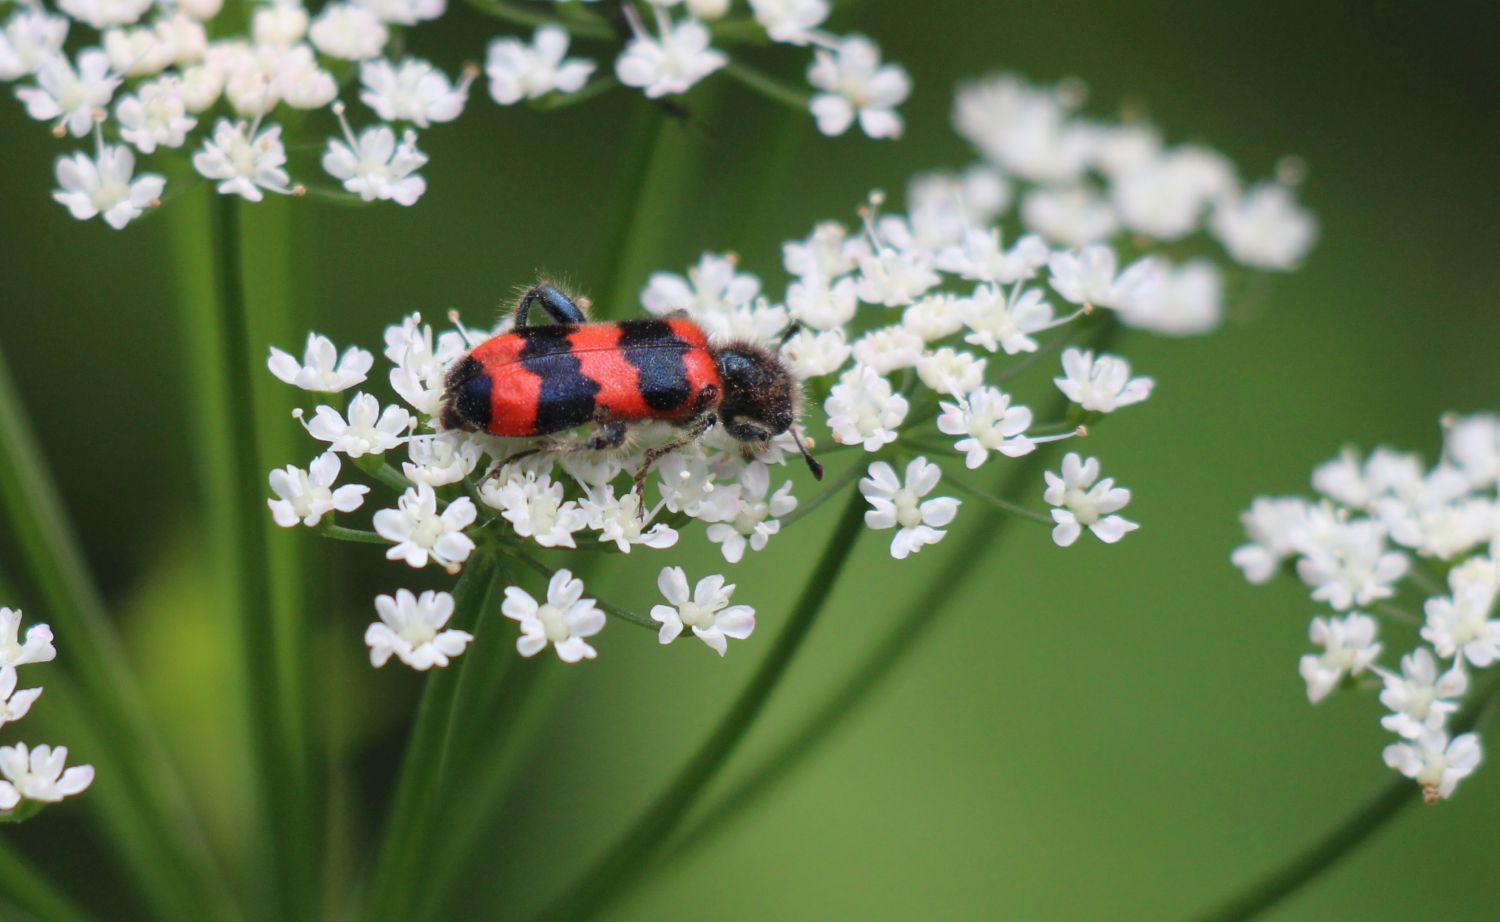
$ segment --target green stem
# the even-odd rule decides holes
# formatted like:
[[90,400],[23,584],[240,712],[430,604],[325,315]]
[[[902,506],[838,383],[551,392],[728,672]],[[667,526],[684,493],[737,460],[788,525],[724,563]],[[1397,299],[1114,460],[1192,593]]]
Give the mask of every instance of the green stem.
[[864,497],[854,492],[844,510],[791,615],[768,654],[723,719],[668,787],[588,871],[562,892],[564,896],[544,913],[545,919],[585,919],[630,888],[639,877],[633,872],[650,861],[671,835],[744,738],[788,668],[830,596],[863,528]]
[[375,532],[335,525],[331,518],[325,518],[318,528],[321,533],[336,540],[359,543],[380,544],[389,544],[392,543]]
[[[871,700],[871,690],[919,646],[920,637],[929,636],[942,617],[957,608],[949,603],[953,586],[962,585],[972,570],[986,563],[1010,520],[1002,520],[976,534],[965,547],[951,553],[947,562],[908,609],[908,613],[889,629],[864,661],[838,687],[836,691],[767,756],[746,772],[745,779],[722,797],[673,845],[672,856],[696,845],[761,799],[847,724],[852,713]],[[1037,470],[1048,453],[1045,449],[1028,454],[1008,469],[997,496],[1014,502],[1025,490],[1033,488]],[[1102,350],[1120,329],[1117,323],[1109,323],[1098,334],[1094,347]],[[1053,397],[1054,413],[1061,413],[1068,401],[1059,393]]]
[[211,512],[221,554],[227,554],[229,606],[236,621],[247,687],[252,759],[257,786],[256,804],[265,827],[265,856],[275,876],[271,896],[282,919],[308,918],[316,912],[312,896],[317,847],[305,750],[300,744],[300,720],[295,712],[297,702],[288,700],[282,673],[295,668],[277,642],[278,621],[270,576],[273,570],[269,546],[269,521],[265,504],[255,381],[266,372],[254,351],[246,291],[240,203],[234,196],[214,195],[211,202],[215,272],[217,353],[222,357],[219,411],[226,420],[245,419],[247,425],[217,428],[220,444],[205,448],[223,467],[229,502]]
[[27,577],[42,615],[54,628],[68,672],[78,680],[77,698],[97,729],[95,746],[88,749],[102,769],[119,773],[115,783],[125,790],[107,796],[114,804],[106,809],[113,818],[133,817],[137,825],[116,821],[109,828],[125,835],[118,843],[121,854],[130,854],[139,872],[135,878],[162,912],[184,919],[222,905],[225,884],[175,769],[162,746],[141,693],[67,517],[41,451],[26,420],[7,365],[0,354],[0,472],[0,519],[7,523],[17,564]]
[[812,94],[808,91],[790,85],[756,68],[735,60],[731,60],[725,65],[724,73],[741,84],[777,102],[803,113],[808,112]]
[[[661,625],[648,617],[596,597],[595,603],[608,614],[638,626],[656,629]],[[530,555],[511,545],[500,545],[501,549],[509,556],[525,565],[549,580],[555,575],[556,571]]]
[[[464,668],[469,662],[467,657],[427,677],[427,683],[402,763],[398,783],[362,919],[403,919],[409,917],[409,907],[420,898],[422,858],[436,843],[434,818],[442,801],[439,787],[441,748],[453,716],[454,703]],[[495,557],[483,544],[475,550],[454,588],[455,606],[452,627],[473,633],[482,613],[487,613],[498,590]]]
[[866,472],[867,468],[863,463],[855,463],[827,484],[822,490],[810,500],[801,504],[789,514],[781,519],[782,527],[784,528],[808,515]]
[[529,102],[532,108],[542,111],[556,111],[582,104],[621,85],[616,77],[611,75],[596,78],[577,91],[570,93],[555,92]]
[[[1406,807],[1421,800],[1421,795],[1412,779],[1398,777],[1387,784],[1346,819],[1310,847],[1216,908],[1196,918],[1205,922],[1236,922],[1254,917],[1277,905],[1336,864],[1383,827]],[[1500,675],[1496,675],[1453,719],[1453,736],[1478,728],[1500,696]]]
[[479,12],[500,20],[529,28],[551,25],[563,26],[574,36],[602,40],[616,40],[617,36],[612,26],[600,17],[594,15],[584,16],[581,11],[565,21],[558,16],[532,9],[523,4],[506,0],[469,0],[469,5]]
[[1003,497],[997,496],[966,483],[957,478],[950,477],[948,481],[961,491],[998,509],[1025,519],[1049,525],[1054,524],[1049,516],[1024,507]]

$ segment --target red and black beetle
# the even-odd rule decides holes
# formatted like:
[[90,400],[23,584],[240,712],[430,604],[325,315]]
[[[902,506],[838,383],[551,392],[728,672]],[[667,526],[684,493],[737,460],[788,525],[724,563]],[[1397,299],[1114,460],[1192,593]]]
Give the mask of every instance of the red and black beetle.
[[[514,328],[473,348],[448,373],[439,419],[441,427],[513,437],[543,436],[586,425],[594,427],[588,436],[546,450],[608,450],[624,445],[630,423],[662,419],[685,431],[679,439],[646,451],[636,484],[657,459],[696,441],[717,422],[751,453],[793,426],[800,399],[800,385],[776,352],[751,342],[712,345],[700,326],[687,316],[590,323],[579,306],[557,287],[543,283],[526,292],[517,307]],[[555,322],[547,325],[527,325],[531,304],[538,303]],[[821,479],[822,469],[793,434],[814,476]]]

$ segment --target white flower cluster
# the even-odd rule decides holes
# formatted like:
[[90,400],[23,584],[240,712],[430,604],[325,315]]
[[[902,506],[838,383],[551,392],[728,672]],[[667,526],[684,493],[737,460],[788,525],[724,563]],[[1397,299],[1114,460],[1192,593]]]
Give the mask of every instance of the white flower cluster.
[[[812,60],[805,75],[812,90],[806,105],[823,135],[842,135],[855,124],[870,138],[899,138],[905,125],[895,109],[910,95],[911,79],[900,65],[882,62],[879,47],[865,35],[836,35],[822,28],[833,9],[830,0],[748,0],[748,10],[729,0],[644,0],[619,4],[629,31],[614,63],[615,79],[653,99],[685,93],[707,76],[734,66],[728,54],[712,45],[716,41],[758,41],[812,48]],[[582,91],[597,66],[593,60],[566,57],[572,38],[563,22],[539,27],[530,43],[508,36],[491,42],[485,68],[493,100],[501,105]],[[770,84],[769,77],[746,78],[753,88]],[[800,91],[784,88],[784,97],[801,97]],[[589,18],[590,24],[603,25],[603,18]]]
[[[66,767],[67,747],[18,743],[10,746],[0,746],[0,821],[27,807],[56,802],[84,791],[94,780],[94,768],[89,765]],[[23,718],[43,691],[41,687],[18,689],[18,667],[52,660],[57,656],[52,633],[47,624],[34,625],[27,629],[23,639],[20,631],[22,612],[0,606],[0,727]]]
[[[33,119],[50,123],[57,137],[95,135],[94,149],[58,158],[54,198],[82,221],[98,216],[118,230],[161,201],[166,181],[157,173],[136,174],[137,156],[190,156],[193,169],[221,193],[259,202],[266,193],[299,194],[318,185],[295,183],[289,173],[287,142],[276,119],[329,107],[339,120],[341,134],[327,140],[321,166],[349,195],[410,205],[422,195],[426,184],[418,172],[428,160],[419,148],[416,130],[459,117],[476,71],[453,79],[420,57],[387,55],[398,30],[442,15],[446,0],[334,0],[312,14],[300,0],[267,0],[250,4],[248,32],[228,35],[226,20],[238,19],[238,9],[222,15],[223,0],[57,0],[56,12],[37,0],[15,5],[0,27],[0,79],[17,83],[15,93]],[[357,74],[358,98],[378,120],[355,133],[339,100],[341,73]]]
[[[1379,678],[1381,703],[1389,710],[1381,724],[1401,738],[1384,750],[1386,764],[1419,782],[1428,801],[1447,798],[1482,759],[1478,735],[1472,732],[1454,733],[1448,722],[1466,696],[1478,697],[1471,674],[1500,662],[1500,496],[1500,415],[1481,414],[1446,419],[1442,457],[1431,469],[1416,455],[1381,447],[1364,458],[1350,448],[1315,470],[1311,481],[1320,498],[1260,497],[1241,518],[1249,539],[1231,557],[1250,582],[1261,585],[1282,572],[1293,573],[1311,588],[1311,596],[1334,610],[1311,621],[1310,636],[1319,652],[1302,657],[1300,668],[1311,701],[1319,702],[1337,688],[1365,684],[1358,678],[1368,673]],[[1382,624],[1416,646],[1400,657],[1398,672],[1380,665]]]

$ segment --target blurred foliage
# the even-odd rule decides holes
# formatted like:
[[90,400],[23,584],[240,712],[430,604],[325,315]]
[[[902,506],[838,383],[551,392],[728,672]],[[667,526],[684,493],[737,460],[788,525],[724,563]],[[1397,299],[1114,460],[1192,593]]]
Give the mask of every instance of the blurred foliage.
[[[1200,342],[1129,337],[1122,350],[1159,384],[1154,399],[1109,421],[1088,445],[1133,492],[1142,530],[1119,546],[1059,549],[1027,522],[945,603],[957,608],[789,784],[637,889],[617,918],[1162,918],[1203,909],[1305,845],[1387,780],[1373,697],[1342,697],[1309,709],[1295,667],[1311,607],[1295,585],[1252,591],[1226,561],[1239,536],[1236,515],[1256,493],[1302,491],[1310,468],[1346,441],[1436,450],[1441,412],[1500,407],[1495,233],[1493,10],[1474,2],[1421,10],[1399,4],[1030,2],[865,2],[851,15],[917,78],[902,143],[819,138],[809,119],[723,84],[690,97],[693,119],[682,127],[626,92],[553,114],[496,108],[478,92],[462,122],[425,135],[430,192],[413,210],[293,204],[294,236],[260,232],[262,247],[295,246],[310,289],[307,322],[339,341],[378,346],[381,327],[411,309],[485,319],[540,269],[565,275],[616,318],[638,311],[633,297],[651,268],[682,269],[704,248],[731,249],[780,291],[779,244],[825,217],[849,218],[870,187],[897,189],[914,170],[968,161],[946,123],[953,81],[1002,65],[1041,80],[1084,76],[1095,112],[1143,103],[1172,140],[1205,140],[1258,176],[1289,151],[1312,166],[1304,197],[1322,218],[1323,238],[1304,271],[1278,280],[1264,311]],[[182,344],[171,305],[180,271],[162,214],[122,234],[72,220],[47,197],[58,144],[9,101],[0,107],[7,168],[0,172],[0,337],[93,562],[120,617],[148,691],[221,847],[232,851],[243,816],[238,722],[228,638],[216,634],[196,535]],[[694,644],[659,650],[651,634],[616,623],[603,635],[600,660],[556,677],[557,711],[534,735],[491,845],[462,887],[465,918],[524,918],[658,791],[741,685],[798,586],[782,577],[817,549],[833,510],[795,527],[732,573],[761,614],[762,634],[722,662]],[[330,800],[352,830],[329,844],[336,876],[357,872],[382,815],[421,677],[361,665],[373,593],[423,582],[365,549],[278,533],[278,552],[317,557],[307,697],[331,756]],[[1489,764],[1443,807],[1414,810],[1278,912],[1277,918],[1493,918],[1476,890],[1500,816],[1500,766]],[[728,775],[735,776],[845,673],[921,584],[987,520],[976,507],[945,543],[899,565],[868,535],[823,620]],[[47,868],[84,904],[118,918],[118,870],[78,864],[68,842],[91,833],[78,803],[5,835]],[[499,31],[460,6],[437,26],[415,32],[411,50],[451,64],[480,55],[476,35]],[[636,556],[591,575],[590,590],[638,607],[654,594],[655,565]],[[699,549],[670,556],[695,575],[722,564]]]

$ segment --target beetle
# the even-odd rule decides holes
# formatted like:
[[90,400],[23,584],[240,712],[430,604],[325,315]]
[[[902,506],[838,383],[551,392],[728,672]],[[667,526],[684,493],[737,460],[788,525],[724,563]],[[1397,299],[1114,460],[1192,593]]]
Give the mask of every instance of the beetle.
[[[511,437],[548,436],[585,425],[592,427],[587,435],[524,451],[510,460],[541,451],[611,450],[623,446],[633,423],[661,419],[682,430],[678,438],[646,451],[635,477],[636,490],[641,491],[647,471],[659,458],[695,442],[717,423],[751,455],[793,427],[802,394],[797,380],[778,353],[750,341],[714,345],[699,325],[684,314],[655,319],[589,323],[581,306],[556,286],[543,281],[525,292],[515,310],[515,327],[478,345],[453,365],[446,378],[439,416],[440,427]],[[823,471],[793,429],[793,437],[815,478],[821,479]],[[555,322],[541,325],[527,324],[534,303]]]

